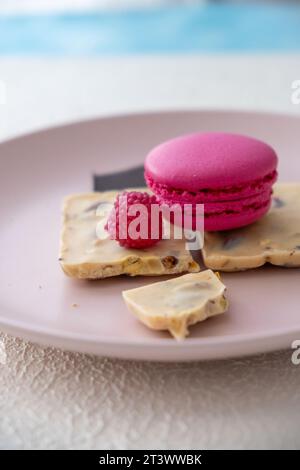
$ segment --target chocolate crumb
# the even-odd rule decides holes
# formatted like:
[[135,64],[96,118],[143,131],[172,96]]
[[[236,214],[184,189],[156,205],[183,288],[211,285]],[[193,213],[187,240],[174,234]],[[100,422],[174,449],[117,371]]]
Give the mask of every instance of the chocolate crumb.
[[76,303],[74,303],[70,306],[73,308],[77,308],[78,306],[78,304]]
[[140,258],[138,257],[131,257],[133,258],[129,258],[127,261],[129,265],[135,264],[139,262],[140,260]]
[[223,249],[225,250],[229,250],[234,249],[240,244],[243,239],[243,237],[239,236],[234,237],[233,235],[233,237],[229,237],[224,240],[223,245]]
[[273,204],[274,208],[280,208],[284,206],[285,205],[284,201],[277,197],[274,197],[273,200]]
[[85,212],[96,211],[101,203],[103,202],[101,201],[98,200],[98,201],[87,207],[84,211]]
[[169,269],[175,267],[178,263],[178,259],[176,257],[172,256],[167,256],[162,259],[162,264],[163,264],[165,268]]
[[224,267],[228,265],[230,261],[231,260],[227,259],[221,264],[221,267]]

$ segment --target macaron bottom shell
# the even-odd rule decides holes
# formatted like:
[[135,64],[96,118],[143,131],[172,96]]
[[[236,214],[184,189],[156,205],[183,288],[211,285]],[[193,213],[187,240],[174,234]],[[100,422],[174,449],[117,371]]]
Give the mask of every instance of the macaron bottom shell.
[[271,198],[266,204],[254,209],[250,209],[233,214],[229,214],[207,215],[204,218],[204,231],[222,231],[229,230],[246,226],[251,224],[255,222],[265,215],[269,211],[271,204]]
[[145,171],[145,179],[148,187],[164,201],[180,202],[183,200],[187,203],[208,203],[226,201],[234,201],[238,199],[250,198],[251,197],[272,189],[272,185],[276,182],[278,175],[276,170],[272,170],[263,177],[258,179],[251,180],[245,183],[228,187],[208,188],[204,188],[193,191],[183,189],[169,186],[155,181],[152,176]]

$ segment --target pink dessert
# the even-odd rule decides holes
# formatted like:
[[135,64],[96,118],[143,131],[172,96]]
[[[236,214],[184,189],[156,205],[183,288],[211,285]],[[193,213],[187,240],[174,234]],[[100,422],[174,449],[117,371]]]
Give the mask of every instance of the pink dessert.
[[147,184],[156,195],[160,201],[172,205],[176,203],[185,204],[204,204],[205,217],[204,221],[206,230],[210,231],[225,230],[245,226],[257,220],[267,212],[271,204],[272,186],[277,178],[277,156],[274,150],[268,145],[261,141],[245,136],[226,133],[197,133],[176,138],[161,144],[152,150],[146,158],[145,167],[145,176]]

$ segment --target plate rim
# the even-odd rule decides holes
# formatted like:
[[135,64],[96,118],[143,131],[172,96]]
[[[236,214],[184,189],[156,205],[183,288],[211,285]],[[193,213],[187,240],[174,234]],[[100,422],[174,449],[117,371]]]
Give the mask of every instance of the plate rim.
[[0,146],[25,138],[29,138],[49,132],[80,125],[87,125],[97,121],[134,118],[143,117],[148,117],[162,115],[195,114],[229,114],[233,115],[242,114],[245,116],[251,116],[283,118],[291,118],[296,120],[300,120],[300,115],[294,112],[266,111],[260,110],[232,108],[228,109],[215,107],[197,108],[171,108],[167,108],[147,111],[140,111],[136,110],[125,112],[114,112],[101,115],[97,114],[82,118],[82,119],[67,120],[44,126],[34,128],[34,129],[10,135],[0,140]]
[[267,333],[215,336],[207,338],[193,338],[183,341],[176,341],[171,338],[160,338],[146,343],[140,340],[133,343],[127,340],[123,341],[106,340],[101,337],[101,341],[95,337],[85,338],[73,333],[63,334],[52,329],[27,328],[19,322],[3,323],[0,316],[0,325],[3,332],[22,338],[45,347],[57,347],[64,350],[120,359],[168,362],[183,362],[217,360],[244,357],[286,349],[290,349],[292,354],[292,342],[300,337],[300,325],[293,328],[275,329]]

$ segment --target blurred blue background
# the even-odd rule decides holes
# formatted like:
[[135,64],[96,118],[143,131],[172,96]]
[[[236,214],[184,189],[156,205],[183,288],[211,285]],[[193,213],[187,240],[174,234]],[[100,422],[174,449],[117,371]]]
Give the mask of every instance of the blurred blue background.
[[255,3],[243,2],[168,1],[122,1],[106,0],[54,1],[0,0],[0,55],[18,55],[88,56],[156,53],[233,52],[247,51],[278,52],[298,51],[300,47],[300,6],[298,2]]

